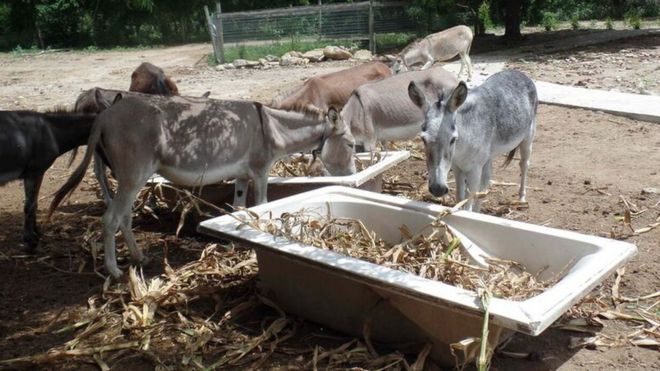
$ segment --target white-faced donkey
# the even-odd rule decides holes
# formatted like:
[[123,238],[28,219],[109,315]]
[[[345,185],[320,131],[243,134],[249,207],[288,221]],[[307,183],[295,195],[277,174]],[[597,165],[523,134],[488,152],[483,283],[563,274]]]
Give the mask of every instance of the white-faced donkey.
[[[504,165],[508,165],[513,158],[516,148],[520,150],[520,167],[521,173],[519,195],[520,201],[525,201],[526,193],[526,178],[532,151],[532,143],[535,130],[535,120],[538,103],[537,92],[533,81],[521,72],[515,71],[502,71],[491,76],[481,85],[468,91],[464,82],[460,82],[450,94],[446,95],[440,93],[436,102],[430,102],[414,81],[408,85],[409,95],[413,102],[425,112],[425,120],[422,129],[421,137],[424,142],[429,176],[429,191],[436,197],[444,196],[448,192],[447,179],[448,171],[452,169],[456,182],[456,202],[466,199],[466,186],[469,194],[486,191],[491,180],[492,162],[493,157],[509,152]],[[480,201],[472,196],[466,205],[467,210],[480,211]]]

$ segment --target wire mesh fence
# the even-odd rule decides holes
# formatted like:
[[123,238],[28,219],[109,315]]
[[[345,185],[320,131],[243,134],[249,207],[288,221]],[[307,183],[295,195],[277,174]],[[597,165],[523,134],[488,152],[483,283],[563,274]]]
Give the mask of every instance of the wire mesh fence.
[[294,7],[244,12],[222,13],[221,4],[217,2],[217,11],[213,13],[207,12],[207,19],[216,57],[219,62],[224,62],[223,51],[226,43],[264,42],[298,38],[369,40],[370,48],[375,53],[375,37],[377,33],[408,32],[418,30],[418,24],[406,13],[406,1],[377,2],[373,0],[353,3],[337,4],[323,4]]

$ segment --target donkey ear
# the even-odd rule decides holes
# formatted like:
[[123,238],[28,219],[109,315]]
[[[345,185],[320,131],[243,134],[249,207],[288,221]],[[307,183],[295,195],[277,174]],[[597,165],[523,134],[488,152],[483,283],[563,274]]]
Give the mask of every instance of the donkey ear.
[[340,117],[340,115],[336,108],[332,107],[328,110],[327,116],[331,123],[334,130],[335,129],[336,130],[342,128],[344,124]]
[[461,80],[454,90],[449,100],[449,109],[453,112],[457,110],[465,101],[467,97],[468,91],[466,84]]
[[206,91],[205,93],[201,95],[201,98],[208,98],[210,96],[211,92],[212,91]]
[[95,98],[96,104],[99,108],[99,112],[106,109],[111,106],[114,102],[110,102],[104,97],[99,89],[95,89]]
[[113,100],[112,104],[114,104],[118,102],[123,99],[123,97],[122,93],[117,93],[115,96],[114,100]]
[[427,111],[428,107],[428,103],[426,97],[422,91],[414,81],[411,81],[408,86],[408,92],[409,96],[413,103],[419,107],[425,112]]

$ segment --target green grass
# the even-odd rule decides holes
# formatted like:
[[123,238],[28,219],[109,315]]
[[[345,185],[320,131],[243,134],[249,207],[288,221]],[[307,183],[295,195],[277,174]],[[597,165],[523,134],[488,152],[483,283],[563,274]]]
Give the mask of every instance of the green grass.
[[[298,38],[294,38],[258,45],[242,44],[226,47],[224,51],[225,61],[229,63],[237,59],[256,60],[270,54],[279,57],[288,52],[294,50],[303,53],[310,50],[321,48],[331,45],[343,46],[350,49],[368,48],[368,42],[364,40],[334,39],[310,40],[302,40]],[[379,54],[398,51],[417,38],[416,33],[392,33],[388,34],[376,34],[376,49]],[[212,54],[210,54],[207,60],[209,65],[213,66],[217,64]]]
[[376,50],[378,54],[398,53],[402,49],[409,44],[415,40],[420,37],[420,36],[415,33],[398,33],[376,34]]

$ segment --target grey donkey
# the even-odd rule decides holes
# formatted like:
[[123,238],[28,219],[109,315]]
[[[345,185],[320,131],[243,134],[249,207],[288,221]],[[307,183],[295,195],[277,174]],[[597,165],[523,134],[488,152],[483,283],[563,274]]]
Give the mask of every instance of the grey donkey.
[[[466,198],[466,185],[469,193],[484,192],[489,187],[492,170],[492,160],[495,156],[508,153],[504,167],[513,159],[516,149],[520,150],[520,166],[521,174],[519,194],[520,201],[526,201],[526,179],[531,156],[538,99],[535,83],[528,77],[519,71],[502,71],[491,76],[481,85],[469,91],[463,81],[448,95],[439,94],[437,101],[431,103],[414,81],[409,84],[408,90],[411,100],[425,112],[425,119],[422,129],[421,137],[424,142],[429,176],[429,191],[436,197],[444,196],[448,192],[447,177],[449,170],[453,171],[456,181],[456,202]],[[466,209],[478,212],[480,208],[480,200],[471,197],[466,204]]]
[[81,181],[96,149],[101,149],[112,168],[118,183],[116,196],[109,204],[103,218],[104,261],[106,269],[115,279],[122,275],[115,257],[115,233],[121,229],[133,261],[139,263],[146,261],[132,233],[132,205],[138,193],[155,172],[176,184],[199,187],[226,179],[236,179],[235,192],[235,203],[244,207],[249,179],[254,182],[256,204],[266,202],[268,173],[275,162],[291,153],[321,148],[320,159],[327,165],[340,161],[345,164],[352,159],[354,141],[336,110],[330,109],[327,114],[290,112],[268,108],[256,102],[220,100],[174,96],[170,97],[151,96],[148,100],[137,97],[129,97],[116,100],[110,107],[99,114],[89,135],[85,157],[67,181],[55,194],[50,209],[51,214],[66,196],[72,192]]

